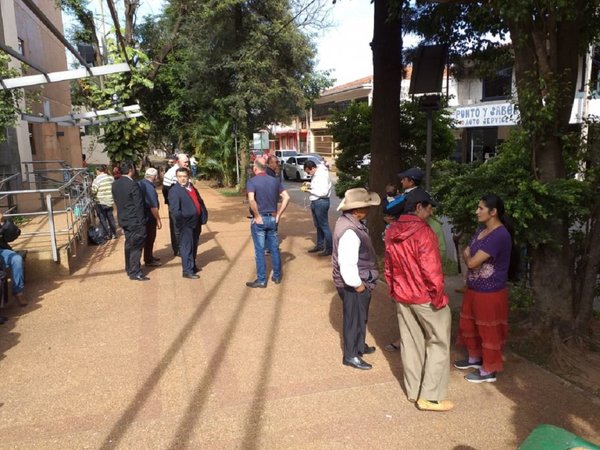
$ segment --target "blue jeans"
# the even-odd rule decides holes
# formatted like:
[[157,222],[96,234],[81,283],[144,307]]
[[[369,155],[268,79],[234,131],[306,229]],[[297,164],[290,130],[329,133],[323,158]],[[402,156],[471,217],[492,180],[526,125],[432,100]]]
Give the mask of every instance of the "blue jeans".
[[277,224],[274,216],[261,215],[264,224],[257,224],[253,219],[251,223],[251,233],[254,245],[257,276],[257,281],[262,284],[266,284],[265,248],[269,249],[271,256],[273,274],[271,278],[281,280],[281,261],[278,243]]
[[316,246],[325,250],[331,251],[333,246],[332,239],[332,235],[328,221],[328,213],[330,205],[330,201],[329,198],[324,198],[311,201],[311,210],[314,224],[317,231],[317,239]]
[[12,275],[12,290],[13,294],[21,293],[24,289],[24,269],[23,258],[17,253],[12,250],[4,249],[0,249],[0,258],[2,261],[4,268],[10,268]]

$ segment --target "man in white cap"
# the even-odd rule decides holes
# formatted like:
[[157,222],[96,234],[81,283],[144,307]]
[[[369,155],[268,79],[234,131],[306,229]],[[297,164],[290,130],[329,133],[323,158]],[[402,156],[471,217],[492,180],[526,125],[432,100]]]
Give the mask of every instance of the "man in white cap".
[[162,225],[159,213],[159,202],[156,190],[155,183],[158,173],[157,169],[151,167],[146,170],[144,179],[138,182],[141,189],[144,200],[145,212],[147,218],[146,227],[146,237],[144,245],[144,249],[143,258],[146,266],[161,266],[160,259],[153,256],[153,246],[156,238],[157,230],[162,228]]
[[387,204],[384,209],[384,220],[387,216],[386,222],[389,223],[399,217],[403,212],[404,206],[411,192],[421,189],[420,186],[422,180],[425,175],[421,169],[417,168],[411,168],[403,172],[397,174],[401,184],[403,191],[402,195],[396,196],[396,198]]
[[333,280],[343,303],[343,364],[364,371],[373,367],[361,358],[363,354],[369,354],[375,352],[375,347],[368,346],[365,341],[368,312],[372,291],[378,278],[376,254],[369,236],[367,228],[363,221],[366,217],[370,207],[379,205],[381,200],[378,194],[370,192],[363,188],[356,188],[346,191],[344,198],[337,209],[344,212],[336,222],[333,237],[333,252],[332,256],[333,270]]

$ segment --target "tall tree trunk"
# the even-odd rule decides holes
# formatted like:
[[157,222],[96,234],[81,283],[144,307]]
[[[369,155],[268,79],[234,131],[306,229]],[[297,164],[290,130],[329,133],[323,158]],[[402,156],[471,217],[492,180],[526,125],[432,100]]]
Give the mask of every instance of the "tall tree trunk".
[[[533,11],[521,20],[509,23],[515,56],[515,69],[518,93],[522,116],[522,127],[531,130],[532,164],[535,176],[543,183],[552,183],[566,177],[562,137],[569,132],[569,120],[577,76],[578,52],[578,30],[575,22],[563,21],[559,23],[551,14],[540,17]],[[569,223],[566,217],[551,217],[548,225],[553,242],[541,245],[532,251],[531,282],[536,303],[536,311],[540,316],[540,326],[549,327],[558,325],[565,331],[573,326],[574,314],[574,293],[576,289],[574,281],[574,254],[569,238]],[[551,115],[550,121],[537,115],[540,110]]]
[[124,37],[126,46],[132,46],[133,40],[133,34],[135,23],[135,18],[136,12],[139,6],[139,0],[124,0],[125,20],[125,35]]
[[[397,182],[397,174],[400,170],[402,161],[400,151],[400,91],[402,75],[402,65],[401,54],[402,48],[401,23],[399,18],[390,18],[388,0],[374,0],[374,30],[372,43],[374,88],[373,92],[371,150],[371,163],[369,171],[369,189],[382,194],[388,182]],[[369,226],[371,238],[378,254],[383,255],[383,243],[381,237],[384,227],[380,211],[372,207],[369,216]]]
[[187,11],[185,5],[181,7],[180,12],[174,25],[171,31],[169,40],[163,45],[158,54],[155,58],[153,62],[153,69],[149,74],[147,78],[153,81],[156,77],[166,58],[173,49],[175,40],[178,36],[179,31],[183,23],[184,16]]

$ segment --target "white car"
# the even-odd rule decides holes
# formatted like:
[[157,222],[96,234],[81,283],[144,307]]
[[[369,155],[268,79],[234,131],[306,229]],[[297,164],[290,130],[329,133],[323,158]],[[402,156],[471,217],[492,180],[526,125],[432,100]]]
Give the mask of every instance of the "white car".
[[293,156],[288,158],[286,162],[282,165],[283,176],[285,180],[294,179],[297,181],[306,180],[310,180],[311,177],[303,170],[304,163],[308,160],[314,161],[317,165],[322,164],[320,160],[314,157],[310,156],[303,156]]
[[291,150],[284,149],[280,150],[275,150],[275,155],[279,161],[280,165],[282,165],[291,157],[297,156],[298,154],[296,150]]

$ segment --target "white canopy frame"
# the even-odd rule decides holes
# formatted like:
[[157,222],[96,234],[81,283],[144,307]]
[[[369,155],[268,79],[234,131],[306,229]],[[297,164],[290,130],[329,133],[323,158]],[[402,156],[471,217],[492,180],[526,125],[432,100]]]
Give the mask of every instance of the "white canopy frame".
[[84,78],[91,76],[98,76],[131,71],[128,63],[121,63],[109,65],[90,67],[89,69],[83,68],[72,70],[47,73],[35,75],[31,75],[1,80],[0,89],[13,89],[39,85],[55,82]]
[[127,106],[120,108],[112,108],[104,110],[94,110],[90,112],[53,117],[46,116],[22,115],[22,120],[33,123],[55,123],[60,126],[82,126],[101,125],[109,122],[122,120],[144,116],[138,103],[134,105]]

